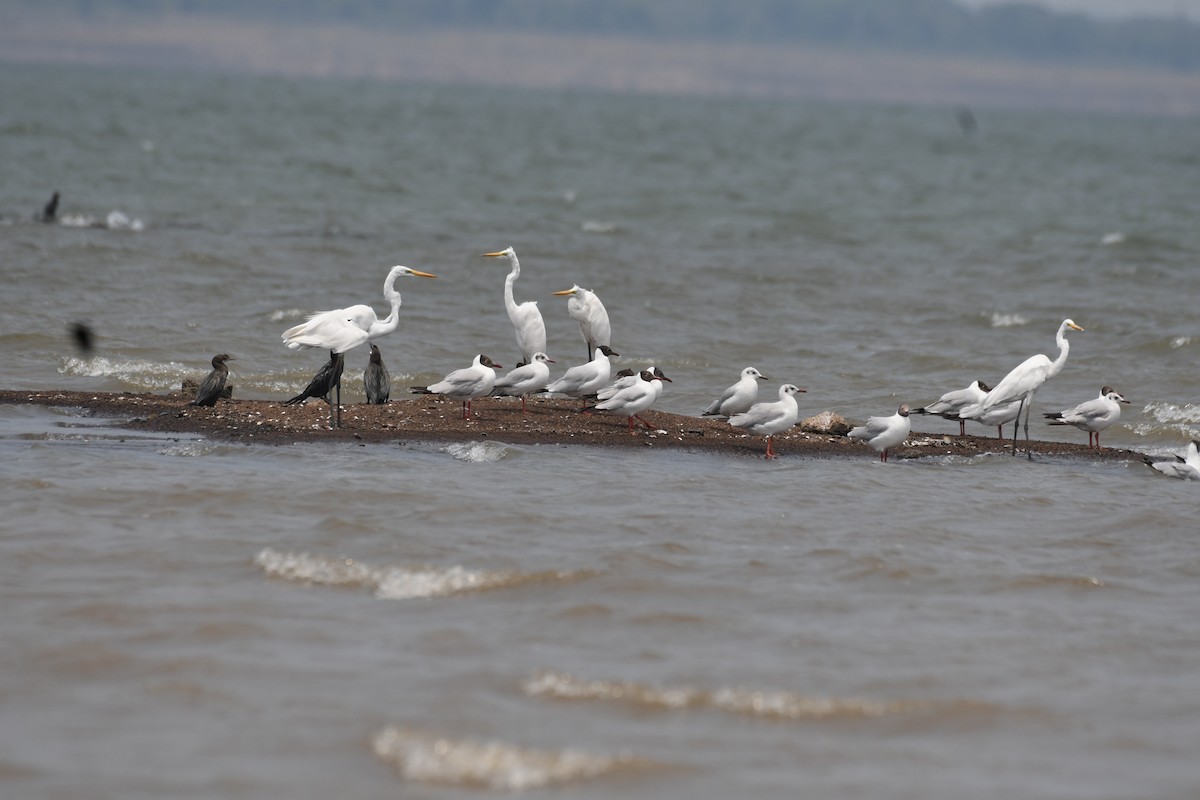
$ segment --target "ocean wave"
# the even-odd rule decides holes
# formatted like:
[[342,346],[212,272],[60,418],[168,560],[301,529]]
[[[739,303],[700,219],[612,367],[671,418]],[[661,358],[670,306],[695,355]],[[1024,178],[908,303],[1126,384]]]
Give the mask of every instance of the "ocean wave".
[[91,215],[80,213],[70,213],[59,216],[58,223],[64,227],[83,228],[101,228],[111,230],[124,230],[136,232],[142,232],[145,228],[145,223],[140,219],[132,217],[119,210],[112,210],[102,220]]
[[787,691],[759,690],[736,687],[722,688],[712,691],[690,686],[661,687],[627,681],[585,680],[569,674],[542,670],[525,683],[524,690],[530,696],[564,700],[587,700],[617,702],[646,710],[713,710],[755,717],[793,721],[869,718],[916,712],[943,711],[995,711],[995,705],[973,700],[876,700],[860,698],[817,697]]
[[445,446],[444,451],[458,460],[470,463],[489,463],[501,460],[511,454],[512,449],[502,443],[486,441],[476,441],[464,443],[456,443]]
[[281,552],[266,548],[256,556],[254,562],[268,577],[305,584],[369,589],[380,599],[416,599],[442,597],[474,592],[511,588],[537,582],[569,582],[591,575],[585,571],[554,571],[532,572],[471,570],[458,566],[444,568],[424,567],[375,567],[352,559],[327,557],[303,553]]
[[272,322],[278,322],[294,320],[302,320],[309,316],[310,312],[295,308],[289,309],[278,309],[269,313],[268,320]]
[[990,316],[990,323],[993,328],[1022,326],[1028,324],[1028,319],[1022,315],[1014,313],[1008,314],[993,312]]
[[609,234],[617,232],[618,228],[615,223],[594,220],[584,221],[581,225],[581,230],[586,233]]
[[1121,232],[1111,232],[1104,235],[1101,240],[1101,244],[1105,246],[1110,246],[1120,244],[1126,241],[1127,235]]
[[570,784],[623,770],[649,767],[652,763],[625,753],[614,755],[595,754],[572,748],[549,750],[526,748],[500,741],[477,741],[469,739],[455,739],[405,727],[389,726],[377,732],[371,742],[374,753],[382,760],[395,765],[403,779],[414,782],[506,791],[518,791]]
[[121,361],[99,356],[87,358],[68,356],[63,358],[58,370],[60,374],[73,376],[115,378],[121,381],[143,389],[174,389],[178,387],[181,376],[198,370],[190,370],[184,365],[177,362],[159,362],[137,359],[129,361]]

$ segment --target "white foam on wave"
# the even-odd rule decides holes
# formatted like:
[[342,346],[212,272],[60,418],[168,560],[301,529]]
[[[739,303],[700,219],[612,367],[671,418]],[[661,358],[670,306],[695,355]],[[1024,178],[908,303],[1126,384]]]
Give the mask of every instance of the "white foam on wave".
[[176,444],[166,447],[159,451],[160,455],[183,457],[195,457],[204,456],[214,452],[215,448],[210,443],[202,441]]
[[120,210],[113,209],[102,219],[87,214],[79,213],[71,213],[60,215],[57,223],[64,227],[83,228],[102,228],[110,230],[122,230],[140,232],[145,229],[145,224],[141,219],[132,217]]
[[271,312],[268,318],[270,322],[278,322],[294,320],[301,320],[308,316],[308,312],[295,308],[289,309],[279,309]]
[[1178,404],[1166,402],[1151,402],[1144,406],[1142,412],[1144,417],[1150,417],[1154,422],[1140,422],[1132,427],[1133,432],[1140,436],[1160,436],[1166,431],[1177,431],[1186,439],[1200,438],[1200,405],[1192,404]]
[[1101,244],[1105,246],[1110,246],[1122,243],[1127,239],[1126,233],[1118,232],[1111,232],[1104,235],[1101,240]]
[[890,715],[934,710],[991,710],[992,706],[978,701],[962,700],[876,700],[872,699],[810,696],[794,692],[726,687],[711,691],[691,686],[655,686],[629,681],[585,680],[566,673],[542,670],[524,684],[524,691],[531,696],[567,700],[590,700],[616,702],[652,710],[706,709],[751,716],[785,720],[811,720],[882,717]]
[[394,765],[405,780],[422,783],[468,787],[512,792],[567,784],[604,775],[621,768],[649,764],[628,754],[608,755],[591,753],[572,748],[549,750],[527,748],[501,741],[477,741],[469,739],[455,739],[405,727],[389,726],[377,732],[372,738],[372,749],[379,758]]
[[452,596],[465,593],[515,587],[534,582],[570,581],[591,574],[579,571],[558,571],[526,573],[513,571],[470,570],[461,566],[443,567],[377,567],[351,559],[278,551],[268,548],[257,554],[254,563],[269,577],[306,584],[371,589],[377,598],[393,600],[419,599]]
[[475,441],[464,443],[456,443],[445,446],[444,451],[458,460],[470,463],[488,463],[498,461],[506,457],[511,453],[511,449],[507,446],[497,442],[483,441]]
[[1176,349],[1183,347],[1189,344],[1193,341],[1193,337],[1180,336],[1172,339],[1169,344],[1171,348]]
[[176,388],[181,376],[189,373],[188,367],[176,362],[158,362],[138,359],[123,361],[98,356],[87,358],[68,356],[63,359],[58,371],[64,375],[92,377],[115,378],[127,383],[146,389],[171,389]]
[[993,312],[990,317],[990,321],[991,327],[995,328],[1021,326],[1028,323],[1028,319],[1022,315],[1014,313],[1010,314],[1005,314],[997,312]]
[[615,233],[618,229],[616,223],[594,220],[588,220],[581,223],[581,230],[586,233],[607,234]]

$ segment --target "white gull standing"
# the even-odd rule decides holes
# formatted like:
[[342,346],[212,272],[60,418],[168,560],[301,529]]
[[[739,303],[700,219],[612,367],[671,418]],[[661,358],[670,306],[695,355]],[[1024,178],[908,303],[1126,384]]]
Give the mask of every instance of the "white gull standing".
[[589,362],[571,367],[558,379],[548,384],[544,389],[545,393],[564,394],[571,397],[581,398],[594,394],[607,384],[611,375],[610,357],[620,356],[606,345],[600,345]]
[[516,368],[496,379],[492,393],[495,396],[519,396],[521,400],[522,414],[526,413],[526,395],[543,390],[549,381],[550,370],[547,364],[556,363],[543,352],[536,352],[531,363]]
[[758,381],[768,379],[754,367],[750,366],[742,370],[740,379],[728,388],[702,412],[702,416],[721,416],[730,417],[745,412],[756,402],[758,393]]
[[887,462],[889,449],[903,442],[910,432],[909,409],[908,404],[901,404],[895,414],[887,417],[874,416],[868,419],[865,425],[854,428],[846,435],[850,438],[863,441],[879,452],[881,462]]
[[471,414],[471,400],[487,396],[491,393],[496,381],[496,370],[502,367],[483,354],[479,354],[474,357],[471,366],[453,371],[447,375],[440,381],[427,387],[413,387],[412,392],[424,394],[439,394],[449,398],[462,401],[462,419],[468,419]]
[[777,456],[773,449],[773,436],[794,426],[798,419],[798,406],[795,395],[807,391],[792,384],[783,384],[779,390],[779,400],[772,402],[761,402],[753,405],[747,410],[731,417],[727,420],[731,426],[744,429],[754,434],[767,436],[767,442],[765,458],[771,459]]
[[629,434],[635,434],[633,422],[635,418],[648,429],[654,428],[641,417],[640,413],[646,410],[658,399],[660,393],[654,385],[671,379],[657,375],[652,370],[643,370],[634,377],[634,382],[590,408],[626,416],[628,421]]
[[976,380],[965,388],[946,392],[937,401],[921,408],[914,409],[911,413],[937,415],[960,423],[960,435],[965,435],[965,424],[966,420],[959,417],[959,412],[966,407],[983,401],[990,389],[987,384],[982,381]]
[[1119,421],[1121,413],[1121,404],[1126,404],[1130,402],[1115,390],[1108,386],[1103,386],[1098,397],[1061,412],[1043,414],[1050,425],[1070,425],[1089,433],[1089,447],[1100,448],[1099,433]]

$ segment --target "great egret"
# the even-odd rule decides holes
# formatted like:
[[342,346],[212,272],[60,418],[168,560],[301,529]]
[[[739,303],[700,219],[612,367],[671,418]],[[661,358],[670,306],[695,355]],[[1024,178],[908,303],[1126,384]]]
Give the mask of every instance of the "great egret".
[[508,315],[513,325],[517,342],[524,364],[532,363],[534,353],[547,351],[545,325],[536,301],[528,301],[518,304],[513,297],[513,286],[520,274],[520,265],[512,246],[502,251],[485,253],[484,257],[500,257],[507,258],[511,266],[511,270],[505,281],[505,303]]
[[501,364],[494,363],[487,355],[479,354],[474,357],[471,366],[453,371],[447,375],[440,381],[427,387],[413,387],[413,393],[438,394],[462,401],[462,419],[468,419],[471,414],[471,400],[487,396],[491,393],[497,378],[495,370],[501,368]]
[[620,356],[607,345],[600,345],[591,360],[583,364],[574,366],[567,370],[563,376],[547,385],[544,390],[547,393],[564,394],[571,397],[582,398],[596,393],[608,382],[611,374],[611,366],[609,358]]
[[389,398],[391,387],[391,377],[382,360],[380,351],[377,345],[371,343],[369,361],[364,373],[364,387],[367,404],[386,404]]
[[771,459],[776,457],[773,447],[773,436],[794,426],[798,418],[798,407],[795,395],[807,391],[790,383],[779,387],[779,400],[772,402],[762,402],[752,405],[748,410],[730,417],[728,421],[733,427],[742,428],[756,435],[765,435],[767,439],[765,459]]
[[1108,386],[1103,386],[1098,397],[1061,412],[1043,414],[1050,425],[1070,425],[1089,433],[1089,447],[1093,447],[1093,437],[1095,442],[1094,447],[1100,448],[1099,433],[1119,420],[1121,413],[1120,405],[1130,403],[1121,394]]
[[[1043,354],[1031,356],[1011,371],[979,402],[966,407],[959,412],[960,418],[974,419],[990,408],[1016,400],[1021,402],[1018,413],[1022,407],[1025,413],[1024,427],[1027,444],[1027,455],[1032,458],[1029,442],[1028,422],[1030,408],[1036,390],[1046,381],[1060,372],[1065,364],[1069,351],[1069,343],[1065,335],[1068,329],[1082,332],[1084,329],[1066,318],[1060,325],[1056,334],[1056,343],[1059,349],[1059,356],[1053,361]],[[1016,442],[1017,421],[1014,421],[1013,452],[1015,457],[1017,447]]]
[[630,435],[635,433],[633,422],[635,418],[648,429],[654,428],[641,417],[640,413],[646,410],[657,400],[661,393],[655,386],[656,382],[661,386],[662,381],[671,381],[665,375],[657,374],[651,370],[643,370],[633,377],[633,382],[590,408],[627,416]]
[[1186,457],[1176,456],[1174,460],[1168,461],[1154,461],[1148,456],[1144,457],[1144,462],[1155,471],[1166,476],[1188,480],[1200,480],[1200,451],[1198,447],[1200,442],[1193,440],[1187,446]]
[[317,397],[329,404],[330,416],[330,428],[340,427],[340,396],[334,401],[330,396],[336,387],[340,387],[340,380],[344,367],[344,355],[330,351],[330,359],[316,373],[301,393],[283,402],[283,405],[294,405],[301,404],[310,397]]
[[521,397],[522,415],[526,414],[526,399],[528,394],[540,391],[549,383],[550,371],[548,365],[555,362],[542,352],[534,353],[531,363],[515,368],[505,375],[497,378],[492,391],[493,396],[517,396]]
[[573,285],[571,289],[554,292],[554,296],[568,296],[567,307],[569,315],[579,323],[581,332],[587,346],[589,361],[594,355],[595,349],[600,345],[610,345],[611,329],[607,311],[597,295],[588,289]]
[[702,412],[702,416],[721,416],[730,417],[747,411],[756,401],[758,393],[758,381],[768,379],[755,368],[751,366],[742,370],[740,379],[728,388]]
[[960,435],[965,435],[965,426],[966,420],[959,417],[960,410],[968,406],[981,402],[990,390],[989,386],[982,381],[977,380],[965,388],[951,391],[944,394],[936,401],[925,407],[914,409],[911,413],[937,415],[960,423]]
[[[378,319],[376,312],[371,306],[363,304],[313,314],[303,323],[288,329],[281,336],[282,341],[289,349],[312,348],[327,349],[337,354],[342,354],[371,340],[390,334],[398,327],[401,296],[394,288],[394,283],[398,278],[408,276],[435,278],[433,274],[398,265],[392,267],[385,279],[383,286],[383,293],[390,306],[390,314],[382,320]],[[338,369],[335,387],[339,409],[338,419],[340,425],[340,385],[341,371]]]
[[195,396],[189,405],[196,406],[214,406],[224,390],[228,374],[227,360],[237,360],[231,355],[222,353],[214,356],[211,361],[212,369],[199,386]]
[[851,439],[863,441],[879,452],[881,462],[887,462],[889,449],[903,442],[910,433],[909,405],[901,404],[895,414],[885,417],[875,416],[868,419],[865,425],[853,428],[847,435]]

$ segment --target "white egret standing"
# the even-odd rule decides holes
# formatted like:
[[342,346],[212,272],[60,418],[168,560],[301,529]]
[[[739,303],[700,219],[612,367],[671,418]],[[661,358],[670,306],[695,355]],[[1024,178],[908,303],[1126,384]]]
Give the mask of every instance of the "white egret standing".
[[850,438],[863,441],[879,452],[881,462],[887,462],[889,449],[903,442],[910,433],[909,407],[907,404],[901,404],[895,414],[885,417],[870,417],[863,426],[855,427],[846,435]]
[[[382,320],[378,319],[375,311],[371,306],[363,304],[313,314],[303,323],[288,329],[281,336],[282,341],[289,349],[312,348],[327,349],[337,354],[342,354],[371,340],[390,334],[398,328],[401,294],[393,288],[396,278],[407,276],[435,278],[433,274],[398,265],[392,267],[384,281],[383,293],[390,306],[390,314]],[[340,371],[335,386],[340,419]]]
[[581,332],[588,349],[588,359],[592,360],[596,348],[600,345],[610,345],[611,329],[607,311],[597,295],[588,289],[573,285],[571,289],[554,292],[554,296],[568,296],[567,306],[569,315],[579,323]]
[[779,399],[774,402],[762,402],[754,404],[747,411],[730,417],[728,421],[731,426],[745,429],[754,434],[767,436],[767,442],[765,458],[770,459],[777,457],[773,447],[773,436],[794,426],[798,418],[798,406],[795,395],[807,391],[792,384],[785,384],[779,388]]
[[[1083,332],[1083,328],[1077,325],[1069,318],[1061,323],[1056,335],[1056,343],[1059,349],[1059,356],[1052,362],[1044,353],[1031,356],[1011,371],[978,403],[968,406],[960,411],[959,418],[974,419],[990,408],[1019,399],[1018,416],[1022,407],[1025,414],[1024,427],[1027,445],[1027,455],[1032,458],[1029,442],[1028,422],[1030,409],[1036,390],[1050,378],[1056,376],[1064,367],[1069,351],[1069,343],[1065,335],[1068,329]],[[1017,447],[1016,442],[1017,421],[1014,421],[1013,452],[1015,457]]]
[[542,390],[549,382],[550,371],[547,365],[555,362],[542,352],[534,353],[531,363],[515,368],[505,375],[497,378],[492,391],[493,396],[517,396],[521,397],[522,415],[526,414],[526,399],[528,394]]
[[482,254],[486,257],[500,257],[507,258],[511,266],[511,270],[505,281],[505,303],[508,315],[513,325],[523,364],[530,364],[536,352],[546,352],[546,334],[544,322],[536,301],[526,301],[519,304],[514,299],[513,286],[520,274],[520,265],[512,246],[501,251]]
[[471,415],[471,400],[487,396],[491,393],[497,378],[495,370],[501,368],[501,364],[494,363],[487,355],[479,354],[474,357],[471,366],[453,371],[444,377],[443,380],[427,387],[413,387],[413,393],[432,394],[439,394],[462,401],[462,419],[468,419]]
[[758,391],[758,381],[768,379],[753,366],[742,369],[740,380],[728,388],[703,412],[701,416],[721,416],[730,417],[748,410],[756,402]]
[[224,390],[228,374],[228,369],[225,362],[229,360],[236,360],[233,356],[226,354],[219,354],[212,357],[211,364],[213,369],[200,384],[196,394],[190,405],[197,406],[213,406]]
[[965,420],[958,416],[961,409],[980,402],[985,398],[990,389],[988,385],[982,381],[977,380],[965,388],[951,391],[944,394],[935,402],[921,408],[914,409],[911,413],[937,415],[960,423],[960,435],[965,435]]
[[1089,433],[1089,447],[1093,447],[1100,448],[1099,434],[1119,420],[1121,413],[1120,405],[1130,403],[1121,394],[1108,386],[1103,386],[1098,397],[1061,412],[1043,414],[1050,425],[1070,425]]

